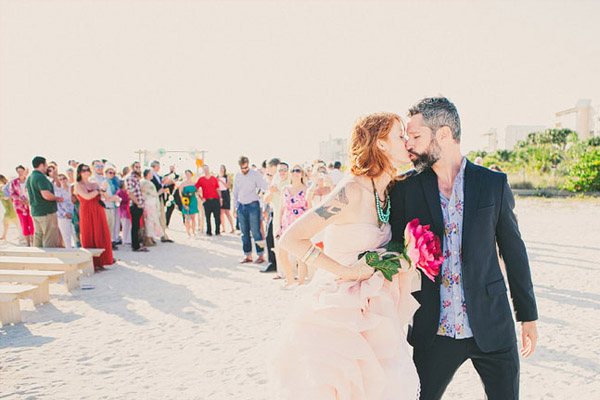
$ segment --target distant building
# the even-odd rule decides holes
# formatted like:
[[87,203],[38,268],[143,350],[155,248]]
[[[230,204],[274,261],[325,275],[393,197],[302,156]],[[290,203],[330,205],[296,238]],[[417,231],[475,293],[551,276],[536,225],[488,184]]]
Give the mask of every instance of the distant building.
[[494,152],[498,150],[498,137],[496,128],[492,128],[487,132],[482,135],[487,138],[487,142],[486,146],[484,150],[489,153]]
[[596,111],[591,104],[591,100],[587,99],[581,99],[576,103],[575,107],[560,111],[555,113],[556,120],[555,125],[556,128],[565,128],[570,129],[576,132],[581,140],[585,140],[600,134],[599,129],[600,122]]
[[540,125],[508,125],[505,130],[505,139],[504,148],[508,150],[512,150],[516,145],[519,141],[525,140],[530,133],[544,131],[547,127]]
[[348,157],[348,143],[347,139],[337,138],[330,138],[326,141],[321,141],[319,144],[319,159],[323,160],[326,162],[341,161],[344,165]]

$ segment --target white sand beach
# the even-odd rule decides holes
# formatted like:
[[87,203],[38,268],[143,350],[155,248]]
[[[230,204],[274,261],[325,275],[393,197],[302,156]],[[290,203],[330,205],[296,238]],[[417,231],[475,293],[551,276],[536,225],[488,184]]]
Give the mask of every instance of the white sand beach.
[[[145,254],[124,250],[116,252],[119,262],[109,270],[83,280],[94,289],[69,292],[61,285],[51,285],[51,302],[35,309],[30,302],[22,302],[24,323],[0,328],[0,399],[266,399],[265,355],[271,338],[298,292],[282,291],[272,275],[259,273],[258,266],[238,265],[242,247],[239,236],[229,234],[219,238],[186,239],[181,224],[175,225],[171,235],[176,244],[158,244]],[[600,200],[518,199],[517,208],[521,229],[529,251],[540,316],[539,327],[540,338],[536,355],[522,362],[521,391],[523,399],[600,399],[600,284]],[[471,364],[467,362],[459,371],[444,398],[450,400],[484,399],[483,390]]]

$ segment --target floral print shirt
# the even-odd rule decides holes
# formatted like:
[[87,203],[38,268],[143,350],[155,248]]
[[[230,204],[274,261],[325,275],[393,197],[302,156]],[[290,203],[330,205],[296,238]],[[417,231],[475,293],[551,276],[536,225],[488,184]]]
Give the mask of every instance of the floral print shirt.
[[29,205],[28,194],[24,184],[22,184],[19,178],[14,178],[10,183],[9,192],[15,209],[18,214],[25,215],[30,215],[30,210]]
[[464,198],[464,173],[466,165],[466,158],[463,158],[460,170],[454,181],[451,197],[447,199],[440,191],[440,197],[444,226],[443,246],[444,252],[444,260],[441,270],[440,305],[440,319],[437,335],[447,336],[459,339],[474,337],[468,320],[467,309],[462,281],[462,254],[461,250]]

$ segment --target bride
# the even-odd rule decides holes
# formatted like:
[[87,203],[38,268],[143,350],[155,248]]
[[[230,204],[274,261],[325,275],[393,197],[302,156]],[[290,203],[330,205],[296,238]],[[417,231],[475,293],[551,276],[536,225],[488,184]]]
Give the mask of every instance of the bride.
[[[291,226],[281,238],[280,246],[316,271],[315,276],[288,317],[276,339],[269,362],[269,377],[273,398],[282,399],[352,400],[405,399],[417,400],[419,395],[419,380],[404,330],[419,305],[410,294],[420,285],[419,272],[399,272],[391,283],[358,257],[363,252],[384,247],[392,238],[389,224],[390,206],[388,188],[397,177],[396,171],[410,162],[403,140],[405,129],[402,119],[393,113],[377,113],[360,118],[353,129],[350,147],[350,176],[340,183],[321,206],[306,213]],[[324,251],[314,246],[309,239],[324,229]]]

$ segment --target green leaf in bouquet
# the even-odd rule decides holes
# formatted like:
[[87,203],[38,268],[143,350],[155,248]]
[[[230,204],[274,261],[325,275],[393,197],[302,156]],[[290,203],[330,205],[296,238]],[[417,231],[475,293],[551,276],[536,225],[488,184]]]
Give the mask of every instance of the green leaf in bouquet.
[[394,272],[388,269],[385,269],[385,268],[381,270],[381,272],[385,279],[386,279],[391,282],[393,279]]
[[384,260],[383,263],[383,267],[392,271],[397,272],[398,270],[398,265],[397,261],[391,260]]
[[365,255],[365,261],[368,265],[372,266],[379,261],[379,256],[377,252],[367,252]]
[[374,265],[374,269],[381,272],[382,274],[387,280],[392,281],[392,277],[397,273],[397,268],[389,262],[387,261],[379,261],[375,267]]

